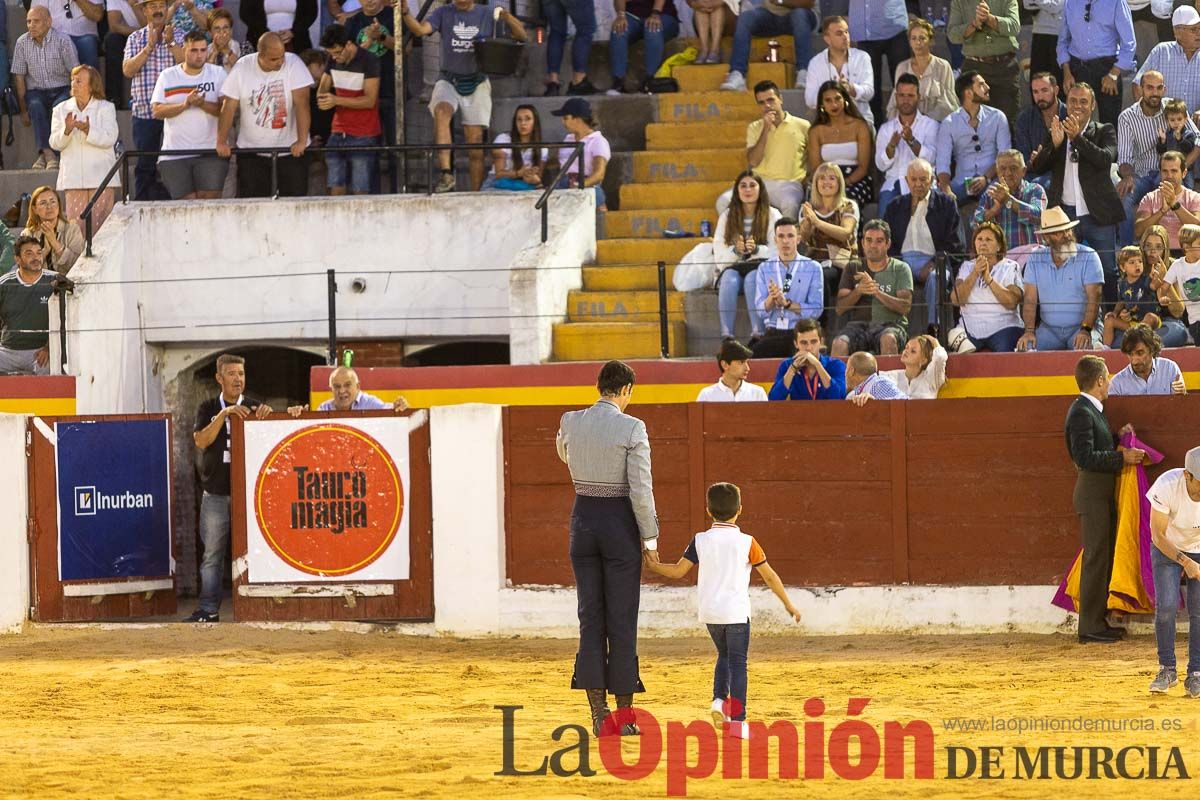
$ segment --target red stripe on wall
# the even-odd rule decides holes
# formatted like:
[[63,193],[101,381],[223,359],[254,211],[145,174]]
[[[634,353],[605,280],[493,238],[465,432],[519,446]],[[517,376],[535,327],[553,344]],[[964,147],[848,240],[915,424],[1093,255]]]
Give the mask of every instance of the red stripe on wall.
[[75,376],[0,376],[0,398],[12,399],[23,398],[75,398]]
[[[415,389],[451,389],[593,385],[603,362],[574,362],[570,363],[517,366],[499,365],[479,366],[363,369],[359,371],[361,385],[364,390],[404,387]],[[1082,352],[1038,352],[1034,353],[979,353],[950,357],[947,367],[947,377],[958,378],[1071,376]],[[670,361],[630,360],[640,384],[710,383],[719,378],[714,358]],[[1178,348],[1162,352],[1164,356],[1176,361],[1185,372],[1200,371],[1200,348]],[[310,376],[310,388],[314,391],[328,391],[329,367],[313,367]],[[1096,352],[1105,359],[1112,373],[1128,365],[1128,358],[1117,350]],[[880,370],[902,368],[898,355],[878,358]],[[775,359],[761,359],[772,364],[769,374],[774,375]]]

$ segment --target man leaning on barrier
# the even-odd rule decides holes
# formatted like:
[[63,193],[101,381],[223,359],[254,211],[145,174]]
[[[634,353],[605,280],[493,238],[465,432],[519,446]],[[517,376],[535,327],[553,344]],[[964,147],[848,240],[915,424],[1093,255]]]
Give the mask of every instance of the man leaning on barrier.
[[230,446],[231,416],[265,418],[273,411],[267,404],[244,394],[246,379],[244,357],[224,353],[217,358],[215,379],[222,391],[217,397],[204,401],[199,407],[193,437],[199,452],[198,464],[203,492],[200,512],[200,534],[204,549],[201,571],[201,589],[198,608],[184,622],[218,622],[225,569],[225,556],[230,534],[231,451]]
[[[332,371],[329,378],[329,384],[333,397],[321,403],[316,410],[321,412],[336,411],[341,412],[391,409],[396,412],[407,410],[409,406],[404,396],[399,396],[390,404],[375,396],[360,390],[359,380],[356,371],[349,367],[339,366]],[[309,405],[288,406],[287,413],[293,417],[298,417],[304,412],[310,410]]]
[[44,269],[41,244],[37,238],[23,233],[15,244],[16,268],[0,276],[0,373],[47,374],[49,359],[48,341],[49,319],[48,302],[57,273]]

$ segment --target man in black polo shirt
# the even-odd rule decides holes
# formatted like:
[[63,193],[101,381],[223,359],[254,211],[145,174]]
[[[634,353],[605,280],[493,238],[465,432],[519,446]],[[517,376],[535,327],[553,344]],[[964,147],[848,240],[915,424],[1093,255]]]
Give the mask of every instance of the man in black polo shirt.
[[202,403],[199,409],[193,438],[199,451],[198,463],[203,491],[201,504],[200,531],[204,552],[201,568],[201,587],[199,607],[185,622],[218,622],[225,567],[224,558],[230,535],[230,458],[229,439],[232,415],[247,419],[252,413],[260,420],[272,413],[269,406],[244,394],[245,380],[244,358],[224,353],[216,361],[216,380],[222,391],[217,397]]
[[0,373],[47,374],[49,361],[48,340],[49,322],[48,301],[53,292],[53,282],[58,273],[43,269],[42,248],[38,238],[28,235],[21,235],[15,245],[16,268],[0,276]]

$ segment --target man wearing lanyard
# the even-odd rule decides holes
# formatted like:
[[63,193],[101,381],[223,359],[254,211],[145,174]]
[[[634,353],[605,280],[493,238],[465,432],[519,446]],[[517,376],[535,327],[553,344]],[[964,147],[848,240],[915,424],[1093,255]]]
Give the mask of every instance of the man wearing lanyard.
[[203,492],[201,503],[200,533],[204,548],[201,570],[201,587],[199,607],[185,622],[218,622],[225,565],[224,558],[230,535],[230,415],[246,419],[252,414],[260,420],[272,413],[269,406],[244,394],[245,378],[245,360],[239,356],[223,354],[217,358],[215,378],[222,391],[216,398],[203,402],[199,409],[193,439],[200,452],[199,468]]
[[846,389],[845,366],[841,361],[820,353],[822,340],[819,321],[811,318],[801,318],[795,323],[794,334],[795,356],[784,359],[777,371],[776,379],[768,395],[768,400],[844,400]]
[[758,268],[755,289],[755,304],[762,310],[767,331],[766,335],[754,345],[753,357],[787,357],[791,352],[790,335],[797,320],[803,317],[815,319],[821,315],[823,307],[823,272],[815,261],[798,254],[799,224],[795,218],[784,217],[775,222],[774,231],[778,254]]

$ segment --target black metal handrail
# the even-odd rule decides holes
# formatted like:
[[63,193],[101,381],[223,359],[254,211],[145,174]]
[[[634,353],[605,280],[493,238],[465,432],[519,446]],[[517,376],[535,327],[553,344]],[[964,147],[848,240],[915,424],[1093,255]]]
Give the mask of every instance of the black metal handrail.
[[[427,176],[426,195],[433,193],[433,157],[435,153],[449,150],[453,154],[460,151],[550,148],[558,149],[571,148],[571,154],[554,175],[535,206],[542,216],[542,244],[548,240],[548,199],[567,173],[570,166],[577,164],[578,180],[581,187],[584,181],[583,142],[556,142],[500,143],[475,143],[383,145],[361,145],[342,147],[307,147],[305,153],[337,153],[372,152],[385,154],[391,160],[392,168],[396,168],[397,157],[403,157],[406,164],[409,153],[424,154]],[[93,210],[101,195],[107,190],[118,170],[122,172],[122,203],[130,202],[129,162],[142,156],[160,156],[164,154],[183,157],[217,155],[215,149],[166,150],[126,150],[120,154],[80,214],[85,226],[86,256],[91,257],[94,231]],[[278,199],[278,158],[291,156],[290,148],[232,148],[232,154],[271,156],[271,198]]]

